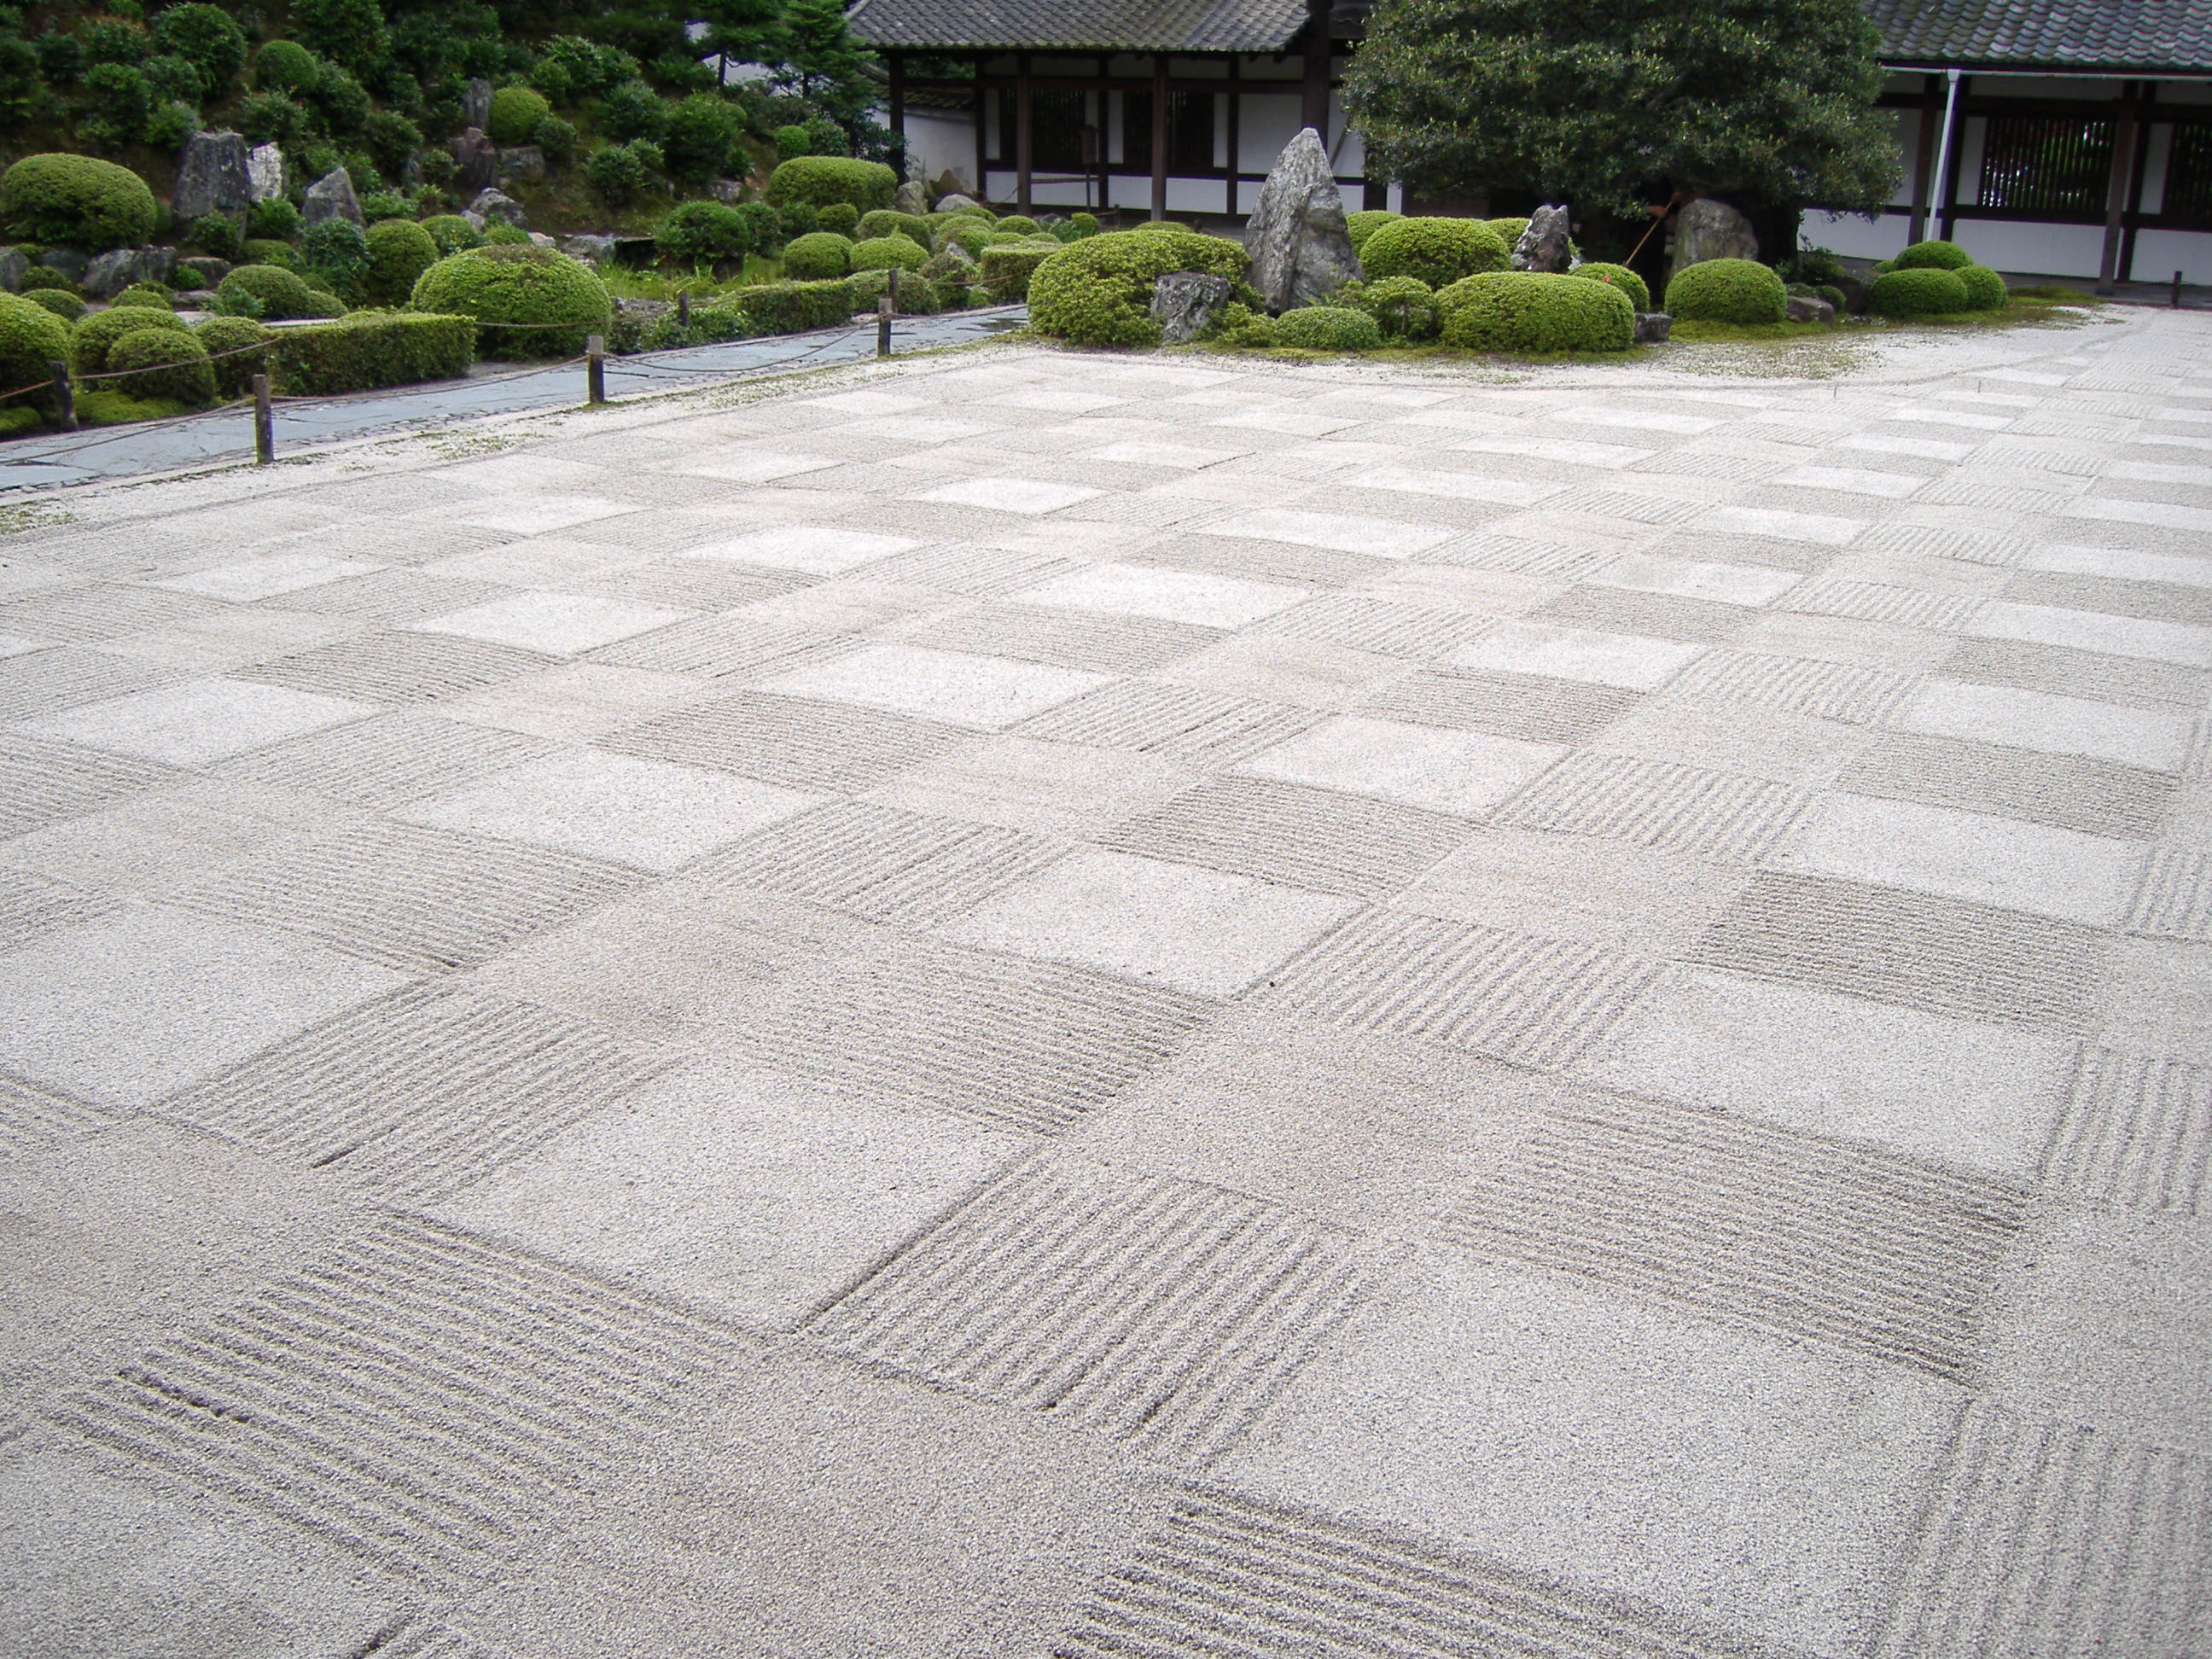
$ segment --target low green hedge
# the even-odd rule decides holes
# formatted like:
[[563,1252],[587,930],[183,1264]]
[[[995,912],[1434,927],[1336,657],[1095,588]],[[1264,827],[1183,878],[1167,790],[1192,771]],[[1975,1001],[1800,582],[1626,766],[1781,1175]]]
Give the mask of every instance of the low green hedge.
[[213,316],[195,326],[192,333],[210,354],[218,395],[228,401],[247,394],[254,374],[267,372],[267,352],[244,349],[264,343],[270,331],[251,319]]
[[1869,295],[1869,308],[1878,315],[1895,319],[1957,313],[1971,308],[1970,290],[1957,271],[1940,267],[1924,266],[1888,271],[1876,277]]
[[805,203],[821,208],[833,203],[848,203],[861,213],[890,207],[898,183],[897,174],[887,165],[840,157],[811,155],[793,158],[780,164],[770,175],[766,198],[771,204]]
[[1787,293],[1780,276],[1771,269],[1750,259],[1719,258],[1693,264],[1675,275],[1668,285],[1664,309],[1678,319],[1717,322],[1751,325],[1780,322],[1785,318]]
[[973,258],[980,259],[982,252],[994,240],[995,228],[980,218],[961,214],[937,228],[933,246],[940,251],[949,246],[957,245]]
[[[0,292],[0,392],[48,380],[53,362],[68,361],[72,354],[71,331],[67,323],[33,298]],[[7,400],[9,404],[27,406],[44,412],[57,407],[52,390],[42,387]]]
[[1930,269],[1955,271],[1973,264],[1972,256],[1958,243],[1944,240],[1929,240],[1909,246],[1889,263],[1894,270]]
[[1500,236],[1510,253],[1531,221],[1526,216],[1506,216],[1489,219],[1484,222]]
[[1047,259],[1056,257],[1059,250],[1040,248],[1018,244],[985,246],[979,260],[981,283],[994,302],[1002,304],[1016,303],[1027,300],[1035,275]]
[[1326,351],[1360,351],[1376,349],[1382,344],[1382,336],[1376,319],[1363,310],[1345,307],[1312,306],[1286,311],[1276,319],[1275,339],[1278,345]]
[[475,326],[466,316],[362,312],[327,325],[275,331],[269,336],[267,356],[273,383],[287,395],[327,395],[465,376],[475,357]]
[[782,255],[784,276],[793,281],[836,280],[851,273],[854,242],[848,237],[832,232],[817,232],[799,237],[787,245]]
[[236,268],[226,276],[216,289],[216,307],[226,314],[251,317],[263,321],[331,318],[343,315],[345,308],[336,298],[316,291],[299,275],[275,265],[251,264]]
[[[916,272],[903,272],[898,286],[896,309],[902,315],[935,315],[945,308],[943,294],[933,283]],[[884,268],[855,272],[847,284],[854,312],[875,312],[883,295],[890,290],[890,271]]]
[[457,214],[434,215],[421,222],[421,227],[431,239],[441,258],[482,246],[483,242],[483,234],[464,216]]
[[246,239],[242,245],[240,264],[274,266],[280,269],[296,271],[301,263],[298,250],[289,243],[276,239]]
[[1354,307],[1374,319],[1384,339],[1414,342],[1434,339],[1439,328],[1434,292],[1428,283],[1413,276],[1394,276],[1369,282],[1347,283],[1337,296],[1337,304]]
[[1626,349],[1633,342],[1635,309],[1620,287],[1562,274],[1494,272],[1464,279],[1438,292],[1437,299],[1444,343],[1462,349],[1535,355],[1574,351],[1607,352]]
[[22,297],[46,310],[65,323],[72,323],[84,316],[89,307],[84,301],[65,289],[55,289],[27,290]]
[[1382,225],[1403,216],[1384,210],[1365,210],[1346,216],[1347,231],[1356,253],[1359,252],[1373,232]]
[[1371,278],[1412,275],[1440,289],[1466,276],[1506,269],[1510,263],[1510,247],[1493,228],[1480,221],[1441,217],[1395,218],[1375,229],[1358,251],[1364,272]]
[[[1107,233],[1065,246],[1032,270],[1028,288],[1031,325],[1042,334],[1085,345],[1154,346],[1161,343],[1161,326],[1149,313],[1152,289],[1159,276],[1177,271],[1202,271],[1230,277],[1233,295],[1249,301],[1249,291],[1237,295],[1249,268],[1249,256],[1239,243],[1176,227],[1159,225],[1127,232]],[[999,250],[986,249],[986,261]]]
[[850,255],[851,268],[854,272],[895,268],[910,271],[919,270],[930,257],[927,248],[902,234],[860,240],[853,245]]
[[852,287],[846,280],[768,283],[739,290],[736,299],[756,331],[764,334],[787,334],[847,323],[856,310]]
[[534,138],[538,125],[550,114],[550,106],[545,96],[527,87],[512,86],[499,88],[491,98],[485,133],[495,144],[511,147],[527,144]]
[[2003,308],[2008,303],[2009,293],[2002,276],[1994,270],[1970,264],[1954,271],[1966,290],[1969,310],[1996,310]]
[[0,220],[10,237],[42,245],[68,246],[93,251],[145,244],[160,219],[158,205],[148,185],[135,173],[124,167],[82,155],[51,153],[28,156],[14,163],[0,179]]
[[1005,216],[996,221],[996,228],[1004,234],[1025,236],[1037,234],[1040,228],[1034,218],[1025,215],[1014,214]]
[[191,333],[140,329],[122,336],[106,354],[108,371],[130,371],[112,380],[99,383],[134,398],[166,400],[198,408],[214,402],[217,382],[206,346]]
[[898,234],[904,234],[925,248],[931,246],[937,227],[929,217],[890,210],[876,210],[865,214],[858,222],[855,240],[868,240]]
[[1639,313],[1648,313],[1651,307],[1649,289],[1641,276],[1628,267],[1601,262],[1590,262],[1578,266],[1566,274],[1607,283],[1617,288],[1627,296],[1634,310]]
[[73,372],[78,374],[99,374],[109,367],[109,356],[115,344],[128,334],[141,331],[162,331],[182,335],[190,333],[189,326],[172,312],[145,307],[113,307],[88,316],[77,325],[70,337],[69,360]]
[[605,331],[613,313],[612,301],[605,285],[587,266],[551,250],[524,243],[493,245],[447,257],[424,271],[415,285],[410,303],[414,311],[471,317],[481,326],[481,355],[489,358],[568,357],[581,354],[587,334]]

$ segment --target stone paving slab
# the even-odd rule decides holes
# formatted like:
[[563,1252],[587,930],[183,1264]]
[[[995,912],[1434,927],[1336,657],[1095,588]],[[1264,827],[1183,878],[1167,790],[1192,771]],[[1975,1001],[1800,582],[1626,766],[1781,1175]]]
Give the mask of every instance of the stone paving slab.
[[2165,1658],[2212,1650],[2212,319],[2138,309],[2064,330],[1898,340],[1810,376],[1761,351],[1517,372],[1059,353],[1016,347],[351,446],[289,466],[66,492],[0,544],[0,1650],[68,1658],[192,1651],[473,1659],[631,1656],[1759,1655],[1805,1659]]

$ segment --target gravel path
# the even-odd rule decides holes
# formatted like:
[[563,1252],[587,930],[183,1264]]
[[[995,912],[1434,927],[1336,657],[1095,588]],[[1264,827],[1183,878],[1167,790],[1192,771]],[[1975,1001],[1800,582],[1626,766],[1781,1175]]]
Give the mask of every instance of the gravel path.
[[994,350],[340,447],[289,466],[59,492],[18,513],[0,562],[0,1652],[465,1659],[710,1656],[1788,1656],[1808,1659],[2178,1659],[2212,1643],[2212,317],[2131,312],[2076,327],[1510,373]]

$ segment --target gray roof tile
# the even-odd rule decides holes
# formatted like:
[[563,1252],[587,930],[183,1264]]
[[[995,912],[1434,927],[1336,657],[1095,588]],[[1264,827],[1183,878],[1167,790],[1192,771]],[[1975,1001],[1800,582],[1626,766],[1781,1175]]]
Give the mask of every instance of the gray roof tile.
[[1866,11],[1882,33],[1885,59],[1894,62],[1950,65],[2067,69],[2212,70],[2212,0],[1867,0]]
[[858,37],[880,47],[1093,49],[1151,51],[1273,52],[1282,51],[1304,26],[1307,14],[1303,0],[860,0],[848,14],[851,27]]

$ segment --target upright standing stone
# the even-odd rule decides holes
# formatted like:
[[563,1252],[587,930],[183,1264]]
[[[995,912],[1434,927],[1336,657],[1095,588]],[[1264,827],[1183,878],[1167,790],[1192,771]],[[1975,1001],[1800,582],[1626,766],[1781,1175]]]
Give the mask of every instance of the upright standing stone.
[[1343,203],[1323,143],[1316,130],[1306,127],[1285,147],[1266,181],[1249,221],[1246,244],[1254,261],[1250,279],[1272,310],[1279,311],[1328,299],[1345,283],[1358,276],[1360,268],[1348,234]]
[[466,84],[463,103],[465,129],[487,129],[493,95],[493,88],[489,78],[471,78]]
[[304,226],[312,227],[331,218],[344,218],[359,226],[365,222],[350,178],[342,167],[332,170],[309,186],[305,195],[302,214]]
[[213,213],[240,210],[253,202],[246,142],[239,133],[229,131],[202,131],[194,134],[186,143],[180,162],[171,204],[173,217],[182,224]]
[[174,273],[176,263],[175,249],[165,246],[109,250],[90,258],[78,282],[88,296],[106,301],[135,283],[145,282],[167,283]]
[[1757,238],[1747,217],[1729,204],[1710,198],[1700,198],[1687,204],[1678,211],[1674,226],[1670,277],[1690,265],[1717,258],[1757,259],[1759,249]]
[[1553,274],[1567,272],[1572,262],[1570,217],[1567,207],[1546,205],[1534,210],[1511,255],[1511,264],[1516,270]]
[[283,197],[286,193],[286,179],[281,147],[274,143],[252,147],[247,157],[250,204]]
[[496,154],[498,176],[503,180],[511,179],[526,182],[542,180],[546,175],[546,164],[542,149],[537,144],[499,149]]
[[909,179],[901,183],[895,194],[893,207],[896,211],[920,216],[927,214],[930,210],[927,184],[919,179]]
[[10,293],[20,292],[23,278],[30,267],[27,257],[18,248],[12,246],[0,247],[0,288]]
[[482,130],[473,125],[450,142],[457,163],[456,185],[459,194],[472,195],[493,185],[498,174],[498,150]]

